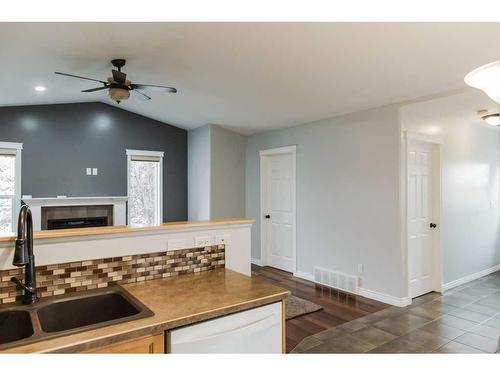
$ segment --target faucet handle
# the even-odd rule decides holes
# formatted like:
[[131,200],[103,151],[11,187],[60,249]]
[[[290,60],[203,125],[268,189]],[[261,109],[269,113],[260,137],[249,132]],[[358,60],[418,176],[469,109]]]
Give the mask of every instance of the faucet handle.
[[14,277],[11,277],[11,282],[15,283],[19,288],[31,293],[33,293],[37,290],[32,286],[27,286],[21,282],[18,278]]

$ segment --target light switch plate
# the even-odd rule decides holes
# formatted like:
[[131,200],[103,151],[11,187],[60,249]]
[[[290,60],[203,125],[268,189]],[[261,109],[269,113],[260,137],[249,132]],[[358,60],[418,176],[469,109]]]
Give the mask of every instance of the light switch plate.
[[91,175],[92,173],[92,172],[91,168],[86,168],[86,175]]
[[92,168],[92,173],[94,176],[98,175],[98,169],[96,168]]

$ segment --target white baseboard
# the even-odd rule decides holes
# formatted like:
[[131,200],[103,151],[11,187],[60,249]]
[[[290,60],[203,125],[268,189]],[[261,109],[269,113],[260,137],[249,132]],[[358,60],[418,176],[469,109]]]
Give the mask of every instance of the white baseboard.
[[472,274],[463,277],[447,283],[443,283],[442,286],[442,290],[443,292],[447,290],[451,289],[464,284],[468,282],[472,281],[500,270],[500,264],[497,265],[492,267]]
[[395,306],[399,307],[403,307],[407,306],[411,304],[411,298],[407,297],[396,297],[382,293],[374,291],[369,290],[364,288],[359,288],[359,295],[367,298],[375,300]]
[[255,258],[251,258],[251,263],[259,266],[263,266],[262,265],[261,259]]
[[313,282],[314,282],[314,275],[303,271],[297,270],[294,272],[294,276],[300,278]]
[[[392,296],[382,293],[369,290],[363,288],[359,288],[357,295],[358,295],[375,300],[392,305],[399,307],[403,307],[411,304],[411,299],[406,297],[401,298]],[[295,277],[301,278],[309,281],[314,282],[314,275],[303,271],[297,270],[294,274]],[[351,291],[347,293],[352,293]]]

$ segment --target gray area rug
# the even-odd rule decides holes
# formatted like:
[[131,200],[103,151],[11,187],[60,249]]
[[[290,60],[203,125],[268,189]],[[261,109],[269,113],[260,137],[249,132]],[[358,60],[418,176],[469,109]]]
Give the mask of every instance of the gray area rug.
[[291,295],[289,295],[285,301],[286,305],[286,320],[294,318],[307,314],[321,310],[323,307],[307,300]]

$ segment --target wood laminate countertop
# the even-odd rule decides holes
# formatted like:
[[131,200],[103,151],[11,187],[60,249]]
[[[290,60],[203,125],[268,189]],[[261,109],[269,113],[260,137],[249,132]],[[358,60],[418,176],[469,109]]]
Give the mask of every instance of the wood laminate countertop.
[[[34,240],[72,237],[89,236],[141,232],[154,232],[167,231],[170,229],[183,229],[196,228],[221,225],[236,225],[251,224],[255,222],[255,219],[247,218],[230,218],[226,219],[201,221],[187,221],[171,222],[165,223],[159,226],[140,227],[122,226],[112,226],[88,228],[67,229],[38,231],[34,233]],[[10,235],[6,236],[0,236],[0,242],[12,242],[16,239],[16,235]]]
[[287,290],[252,278],[227,269],[221,269],[196,274],[192,274],[149,281],[122,285],[124,289],[133,295],[154,312],[154,316],[47,340],[7,349],[0,353],[41,353],[45,352],[64,353],[76,353],[134,338],[152,334],[236,312],[283,300],[289,294]]

